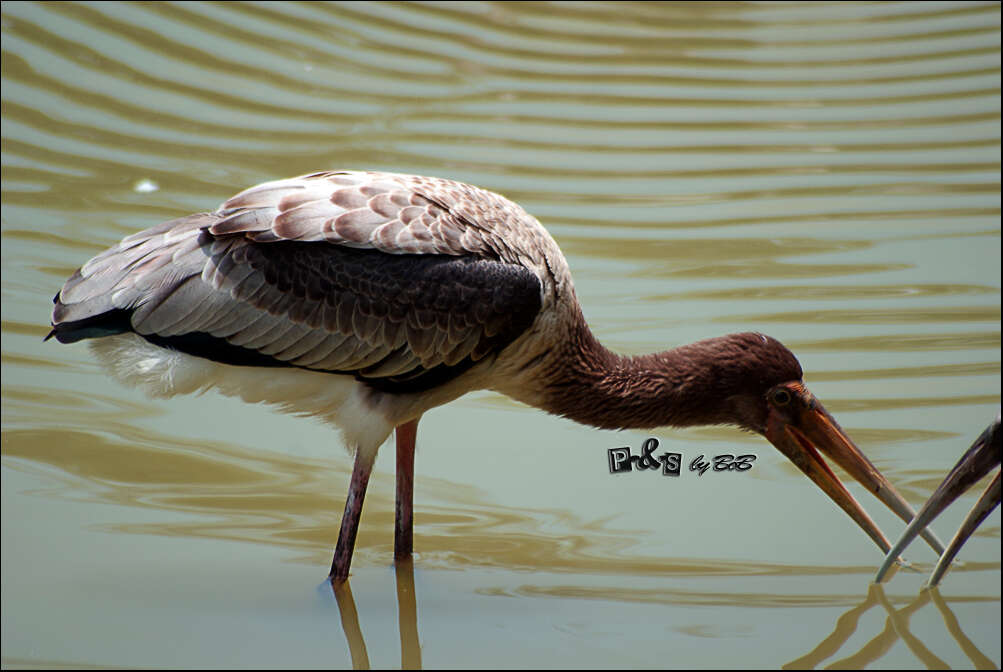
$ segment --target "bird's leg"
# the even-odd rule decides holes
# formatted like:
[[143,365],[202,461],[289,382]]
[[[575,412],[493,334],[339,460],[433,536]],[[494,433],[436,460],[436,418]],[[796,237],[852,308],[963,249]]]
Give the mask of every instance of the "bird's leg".
[[356,456],[344,513],[329,577],[332,584],[336,586],[347,579],[352,558],[365,495],[375,458],[377,453],[357,449]]
[[396,427],[396,506],[395,529],[395,561],[410,558],[413,550],[413,500],[414,458],[418,418]]

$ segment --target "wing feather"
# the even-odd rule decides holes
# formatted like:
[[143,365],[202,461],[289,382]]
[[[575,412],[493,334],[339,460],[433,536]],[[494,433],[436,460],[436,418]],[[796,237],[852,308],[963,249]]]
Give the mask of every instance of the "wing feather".
[[286,328],[266,334],[272,338],[266,343],[253,348],[263,354],[276,357],[276,359],[286,359],[281,354],[297,345],[310,334],[311,330],[304,324],[287,323],[281,326]]
[[266,316],[252,306],[246,304],[229,301],[226,309],[217,311],[214,315],[207,316],[207,320],[198,327],[192,327],[199,331],[203,331],[217,337],[227,338],[247,329]]
[[340,334],[325,332],[325,339],[308,352],[295,359],[292,363],[305,368],[325,369],[318,364],[329,357],[351,337]]
[[516,204],[494,193],[450,180],[384,173],[344,172],[340,173],[320,173],[262,184],[244,191],[225,202],[217,213],[220,218],[208,228],[214,236],[242,233],[260,242],[287,240],[313,242],[321,240],[394,254],[471,254],[527,265],[535,270],[542,269],[539,246],[542,242],[549,252],[556,251],[556,246],[540,224]]

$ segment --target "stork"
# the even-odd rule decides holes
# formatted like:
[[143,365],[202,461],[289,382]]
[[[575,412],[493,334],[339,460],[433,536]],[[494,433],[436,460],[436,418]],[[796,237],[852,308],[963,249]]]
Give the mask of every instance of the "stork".
[[[68,279],[56,297],[50,336],[65,344],[90,339],[99,358],[116,377],[160,397],[214,388],[252,402],[266,401],[288,411],[318,416],[338,426],[355,461],[330,576],[336,586],[348,576],[366,489],[379,446],[396,430],[396,491],[395,559],[411,557],[413,545],[413,465],[417,426],[423,414],[472,390],[491,389],[552,414],[603,429],[733,425],[763,435],[807,475],[886,552],[891,545],[817,452],[825,452],[904,520],[912,520],[913,510],[804,385],[801,365],[779,341],[758,333],[731,334],[640,357],[615,354],[601,345],[584,320],[566,260],[549,232],[520,206],[494,192],[447,179],[378,172],[320,172],[262,184],[235,195],[214,211],[177,218],[131,236],[87,262]],[[939,554],[943,546],[925,529],[923,535]]]

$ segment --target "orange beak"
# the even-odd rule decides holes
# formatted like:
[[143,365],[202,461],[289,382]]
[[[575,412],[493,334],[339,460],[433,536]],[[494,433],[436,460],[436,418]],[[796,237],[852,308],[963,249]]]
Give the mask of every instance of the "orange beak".
[[[888,554],[875,579],[875,583],[880,583],[896,558],[921,531],[925,530],[931,522],[963,493],[1001,463],[1000,419],[998,415],[995,423],[989,426],[964,454],[927,501]],[[998,472],[967,517],[942,555],[929,580],[931,586],[937,585],[957,553],[978,526],[1000,502],[1001,493],[1000,474]]]
[[[789,393],[789,401],[783,406],[772,405],[767,419],[766,438],[801,470],[855,521],[886,554],[892,546],[875,523],[840,481],[819,454],[819,450],[832,459],[906,522],[914,518],[915,512],[893,486],[863,454],[816,398],[800,382],[782,386]],[[944,547],[930,531],[922,530],[923,537],[939,555]]]

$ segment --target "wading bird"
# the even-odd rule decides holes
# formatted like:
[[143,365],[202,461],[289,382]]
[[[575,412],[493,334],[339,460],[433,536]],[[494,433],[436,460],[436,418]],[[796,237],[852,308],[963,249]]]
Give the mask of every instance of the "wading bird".
[[[1001,415],[999,411],[994,421],[989,425],[964,454],[923,506],[896,544],[888,553],[875,578],[875,583],[880,583],[893,563],[918,534],[963,493],[1001,463]],[[986,488],[961,525],[947,548],[942,554],[928,581],[929,586],[937,586],[957,553],[982,521],[1001,503],[1001,472],[997,471],[996,475]]]
[[[645,356],[620,356],[603,347],[588,328],[575,294],[569,267],[551,235],[518,205],[491,191],[444,179],[386,173],[348,171],[319,173],[261,184],[235,195],[216,211],[176,219],[131,236],[87,262],[65,284],[55,299],[51,335],[64,344],[92,338],[95,351],[117,377],[160,397],[212,388],[253,401],[268,401],[290,411],[318,415],[339,427],[355,461],[330,576],[335,586],[347,579],[367,484],[378,448],[396,427],[397,472],[395,558],[412,555],[413,464],[417,424],[423,413],[475,389],[492,389],[553,414],[604,429],[730,424],[762,434],[822,489],[886,552],[891,545],[815,450],[824,451],[907,522],[913,518],[912,509],[805,387],[797,358],[777,340],[757,333],[732,334]],[[925,530],[926,538],[939,554],[943,547]]]

